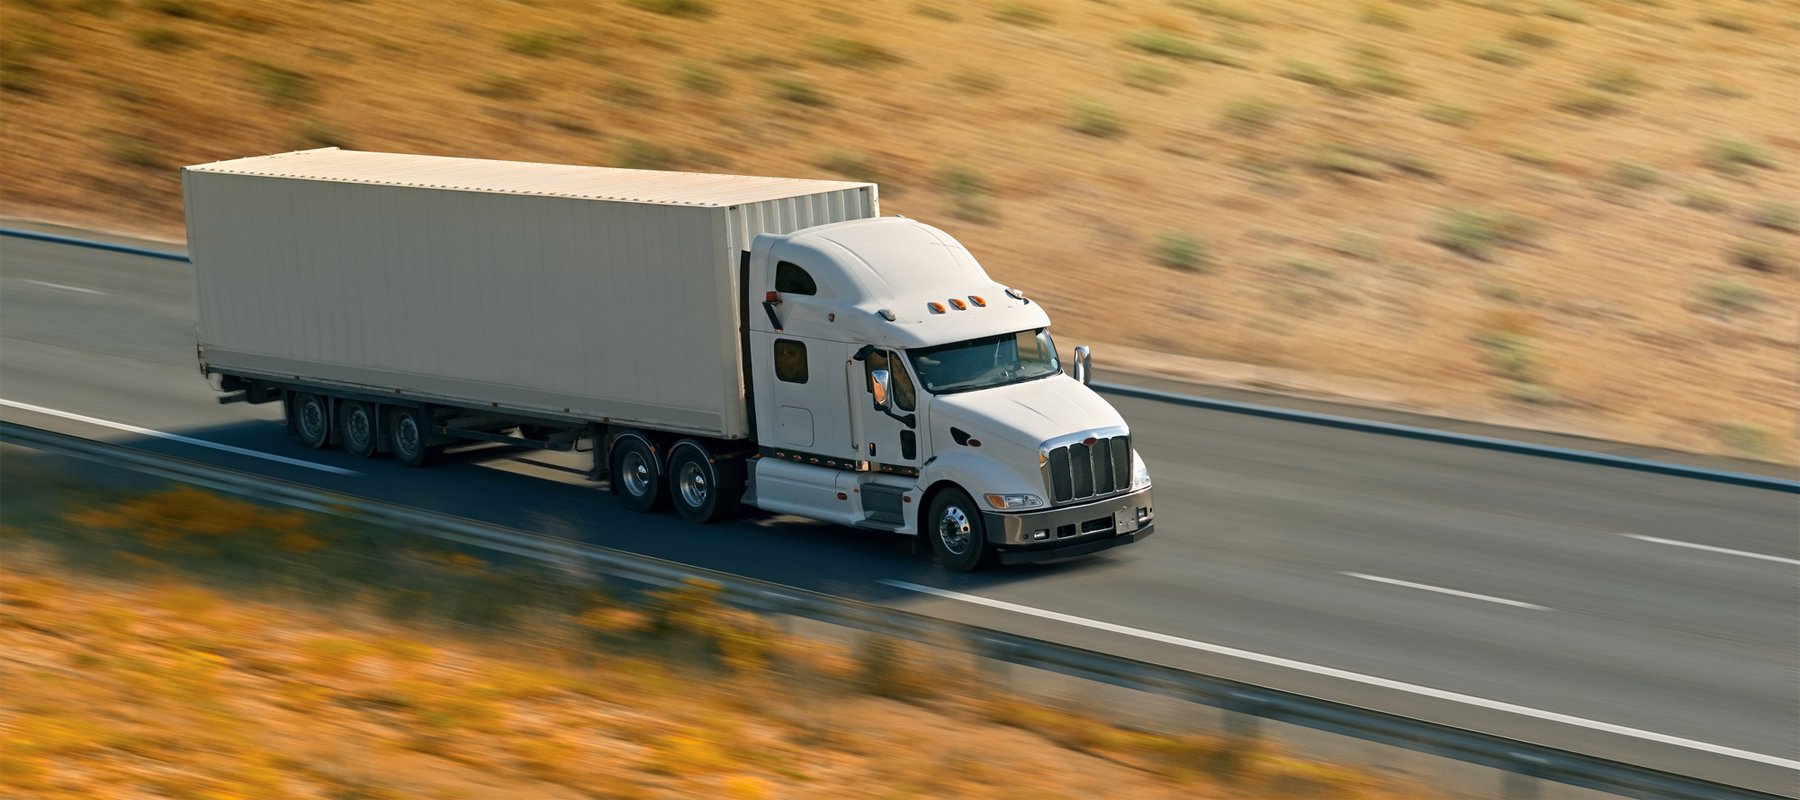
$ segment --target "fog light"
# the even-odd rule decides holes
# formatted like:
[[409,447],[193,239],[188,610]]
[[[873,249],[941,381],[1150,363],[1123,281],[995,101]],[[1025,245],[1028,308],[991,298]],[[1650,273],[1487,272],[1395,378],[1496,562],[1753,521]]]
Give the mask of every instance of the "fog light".
[[1146,507],[1139,507],[1136,511],[1137,519],[1140,523],[1148,520],[1150,516],[1150,509]]
[[1049,529],[1035,530],[1031,535],[1031,539],[1036,540],[1046,540],[1049,536]]

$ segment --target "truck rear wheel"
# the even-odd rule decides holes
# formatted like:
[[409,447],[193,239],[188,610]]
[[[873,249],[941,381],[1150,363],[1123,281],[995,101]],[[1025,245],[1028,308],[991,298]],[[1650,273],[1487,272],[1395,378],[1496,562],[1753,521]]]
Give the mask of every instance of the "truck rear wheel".
[[293,412],[295,416],[295,424],[294,429],[301,442],[310,448],[319,449],[328,445],[330,438],[330,418],[328,402],[323,397],[308,393],[302,393],[297,395],[293,401]]
[[724,519],[736,512],[745,484],[735,462],[719,463],[699,444],[690,441],[677,444],[672,453],[668,472],[670,499],[678,515],[689,522],[705,524]]
[[399,407],[392,410],[389,422],[389,433],[390,449],[395,459],[409,466],[422,466],[427,462],[434,449],[427,444],[430,433],[429,418],[423,410],[415,408]]
[[369,403],[358,401],[344,401],[340,408],[340,438],[346,451],[357,458],[368,458],[374,456],[378,448],[376,416]]
[[930,537],[933,549],[945,567],[960,572],[971,572],[983,566],[988,553],[982,514],[968,494],[959,489],[950,488],[938,493],[933,499],[922,533]]
[[663,506],[669,497],[663,476],[658,473],[655,454],[644,440],[634,435],[617,439],[612,451],[611,476],[614,492],[621,497],[628,508],[638,512],[651,512]]

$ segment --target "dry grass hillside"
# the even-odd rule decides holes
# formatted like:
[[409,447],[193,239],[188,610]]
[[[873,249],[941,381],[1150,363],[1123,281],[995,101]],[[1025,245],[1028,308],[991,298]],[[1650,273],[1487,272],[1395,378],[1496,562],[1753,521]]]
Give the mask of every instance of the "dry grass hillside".
[[1065,345],[1081,341],[1396,382],[1411,405],[1686,449],[1794,461],[1800,307],[1800,3],[1793,0],[1024,0],[1012,1],[466,0],[454,3],[389,0],[3,0],[4,211],[178,231],[178,165],[317,146],[525,160],[880,181],[886,210],[932,221],[964,240],[997,278],[1027,289],[1051,308]]

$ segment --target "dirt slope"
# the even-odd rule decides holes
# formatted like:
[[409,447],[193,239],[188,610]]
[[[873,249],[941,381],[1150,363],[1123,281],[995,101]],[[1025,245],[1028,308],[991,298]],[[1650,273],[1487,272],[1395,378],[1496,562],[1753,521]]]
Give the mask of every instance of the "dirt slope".
[[1800,328],[1800,4],[1794,0],[1415,0],[1357,3],[1298,0],[760,3],[714,0],[468,2],[153,0],[4,0],[2,211],[178,229],[178,165],[317,145],[509,159],[881,181],[885,211],[926,219],[963,239],[998,279],[1023,287],[1050,307],[1065,345],[1086,341],[1403,383],[1420,407],[1485,414],[1657,445],[1795,461]]

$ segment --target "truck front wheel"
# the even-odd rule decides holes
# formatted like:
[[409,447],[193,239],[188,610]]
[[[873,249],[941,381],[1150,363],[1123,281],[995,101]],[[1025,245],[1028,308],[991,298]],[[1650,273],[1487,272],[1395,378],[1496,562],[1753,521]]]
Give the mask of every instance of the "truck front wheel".
[[960,572],[974,571],[985,563],[988,551],[981,512],[969,495],[959,489],[950,488],[938,493],[931,504],[923,533],[930,536],[933,549],[945,567]]
[[632,511],[649,512],[659,509],[667,501],[668,493],[663,476],[658,473],[654,452],[644,440],[634,436],[617,438],[612,452],[611,475],[614,490]]

